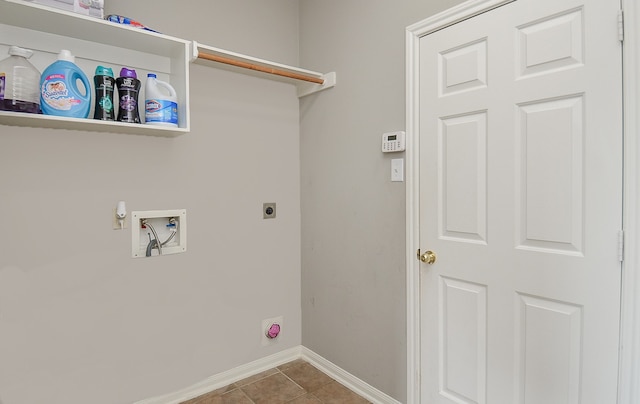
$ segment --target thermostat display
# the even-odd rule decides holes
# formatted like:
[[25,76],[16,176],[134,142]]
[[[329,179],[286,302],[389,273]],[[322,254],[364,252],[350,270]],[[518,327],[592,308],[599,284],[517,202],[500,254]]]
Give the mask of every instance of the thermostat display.
[[384,133],[382,139],[382,152],[400,152],[405,150],[405,131],[399,131],[395,132]]

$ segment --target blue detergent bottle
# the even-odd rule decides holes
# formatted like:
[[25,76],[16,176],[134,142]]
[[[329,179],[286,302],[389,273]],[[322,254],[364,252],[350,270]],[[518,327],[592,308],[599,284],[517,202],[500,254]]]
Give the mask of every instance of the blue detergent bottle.
[[[75,59],[69,50],[61,50],[57,60],[46,68],[41,76],[40,83],[40,103],[43,114],[79,118],[88,118],[91,107],[92,97],[90,83],[87,77],[75,63]],[[80,82],[84,88],[79,87]]]

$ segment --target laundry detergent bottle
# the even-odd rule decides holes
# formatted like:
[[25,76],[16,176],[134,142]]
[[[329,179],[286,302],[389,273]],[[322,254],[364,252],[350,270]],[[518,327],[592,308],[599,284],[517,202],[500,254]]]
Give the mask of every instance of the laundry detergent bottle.
[[67,50],[62,50],[58,56],[58,60],[46,68],[41,76],[40,85],[40,93],[41,109],[44,114],[77,118],[88,118],[92,101],[92,96],[90,82],[87,77],[75,63],[75,57]]
[[120,72],[120,76],[116,80],[116,84],[118,92],[118,101],[119,107],[116,121],[132,123],[140,123],[140,116],[138,106],[138,97],[141,86],[141,82],[137,78],[136,70],[123,67]]
[[94,80],[96,99],[94,113],[94,119],[115,121],[115,114],[113,100],[113,96],[115,89],[115,80],[112,69],[104,66],[97,66],[95,73]]

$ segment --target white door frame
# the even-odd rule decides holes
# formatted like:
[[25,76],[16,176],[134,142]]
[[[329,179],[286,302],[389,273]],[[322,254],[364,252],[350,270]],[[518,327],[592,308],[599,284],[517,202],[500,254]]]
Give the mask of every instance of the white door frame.
[[[625,19],[623,51],[624,91],[624,210],[625,247],[622,282],[621,345],[618,404],[640,403],[640,250],[640,174],[640,138],[640,68],[640,30],[636,27],[640,21],[640,7],[635,4],[637,0],[620,0]],[[423,36],[483,12],[516,0],[469,0],[457,6],[410,26],[406,30],[406,162],[407,166],[406,181],[406,247],[407,339],[407,403],[413,404],[420,403],[420,264],[416,257],[416,250],[427,247],[419,245],[419,72],[419,40]]]

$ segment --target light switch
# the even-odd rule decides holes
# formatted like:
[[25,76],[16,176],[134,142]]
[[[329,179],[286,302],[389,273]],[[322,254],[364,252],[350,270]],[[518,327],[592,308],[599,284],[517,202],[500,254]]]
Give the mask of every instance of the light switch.
[[391,162],[391,181],[394,182],[403,182],[404,180],[404,161],[403,157],[398,159],[392,159]]

